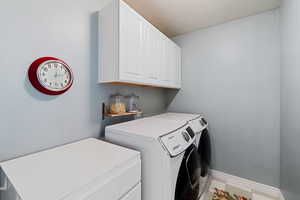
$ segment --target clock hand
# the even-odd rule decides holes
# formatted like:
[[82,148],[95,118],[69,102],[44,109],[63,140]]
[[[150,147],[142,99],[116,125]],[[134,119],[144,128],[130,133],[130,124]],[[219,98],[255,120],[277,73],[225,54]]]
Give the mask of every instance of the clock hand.
[[55,79],[55,83],[54,84],[57,88],[58,82],[57,84],[58,74],[58,70],[56,66],[56,68],[54,77]]

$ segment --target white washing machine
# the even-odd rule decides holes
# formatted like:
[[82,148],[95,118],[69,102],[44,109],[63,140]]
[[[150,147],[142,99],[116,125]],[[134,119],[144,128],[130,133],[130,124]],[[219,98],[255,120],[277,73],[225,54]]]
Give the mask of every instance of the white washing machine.
[[172,120],[167,120],[159,118],[150,117],[106,127],[106,140],[127,147],[140,151],[142,159],[142,200],[194,200],[199,199],[201,194],[200,187],[200,181],[201,171],[200,160],[195,143],[196,135],[191,129],[187,122]]
[[200,160],[201,169],[200,186],[200,190],[201,194],[206,190],[209,184],[210,177],[211,155],[211,144],[210,137],[208,129],[208,124],[206,120],[203,115],[199,114],[177,113],[165,113],[159,115],[151,116],[154,118],[176,121],[180,121],[183,123],[188,123],[188,124],[196,135],[196,139],[195,142],[199,156]]

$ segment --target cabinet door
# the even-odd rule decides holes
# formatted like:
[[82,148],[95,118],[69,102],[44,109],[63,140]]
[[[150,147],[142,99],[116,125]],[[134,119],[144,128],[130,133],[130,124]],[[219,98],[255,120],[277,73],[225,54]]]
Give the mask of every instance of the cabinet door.
[[170,40],[169,47],[169,74],[170,78],[169,79],[171,83],[171,86],[174,87],[175,87],[175,85],[177,81],[177,58],[176,45],[172,42]]
[[142,45],[141,31],[142,29],[142,22],[137,14],[126,4],[122,1],[120,1],[120,13],[119,18],[120,22],[119,39],[119,67],[120,79],[135,81],[139,82],[143,71],[141,68]]
[[161,43],[160,37],[160,33],[158,30],[151,26],[150,33],[150,43],[149,45],[151,53],[149,59],[150,66],[149,64],[148,68],[149,66],[149,79],[155,84],[159,84],[159,80],[158,82],[159,77],[159,73],[160,57],[160,41]]
[[140,63],[141,73],[144,79],[143,80],[143,81],[148,82],[150,81],[148,80],[151,75],[151,52],[152,54],[151,45],[151,30],[148,24],[141,18],[142,23],[141,26],[140,34],[141,40],[141,45],[140,54],[141,52]]
[[164,37],[163,46],[163,59],[162,74],[162,80],[164,85],[168,87],[173,87],[174,83],[174,76],[175,72],[174,63],[174,59],[175,53],[172,42],[169,39],[165,38]]
[[141,66],[143,79],[146,83],[150,83],[153,85],[157,85],[158,83],[158,59],[159,37],[159,33],[150,23],[143,19],[142,18],[143,24],[142,22],[141,37]]
[[167,39],[165,37],[161,37],[160,40],[160,52],[159,50],[160,56],[160,68],[159,73],[160,71],[159,78],[164,86],[167,86],[169,84],[168,69],[169,55],[168,50],[168,46]]
[[172,41],[167,38],[164,38],[162,44],[161,53],[162,57],[161,58],[161,63],[160,78],[164,86],[175,88],[180,88],[181,82],[181,49]]
[[176,79],[175,83],[177,88],[181,88],[181,48],[178,46],[175,47],[176,51],[175,49],[176,53]]
[[175,43],[171,42],[170,47],[170,62],[169,71],[170,69],[172,87],[178,88],[179,86],[180,88],[181,78],[181,50]]

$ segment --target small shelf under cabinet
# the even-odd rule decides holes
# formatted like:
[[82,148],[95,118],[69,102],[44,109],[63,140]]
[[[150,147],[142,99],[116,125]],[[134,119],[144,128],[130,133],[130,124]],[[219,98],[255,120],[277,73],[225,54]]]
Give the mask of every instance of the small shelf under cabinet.
[[141,115],[144,113],[142,111],[132,112],[127,112],[116,114],[111,114],[107,112],[107,108],[104,102],[102,105],[102,118],[103,120],[107,118],[113,118],[126,116]]

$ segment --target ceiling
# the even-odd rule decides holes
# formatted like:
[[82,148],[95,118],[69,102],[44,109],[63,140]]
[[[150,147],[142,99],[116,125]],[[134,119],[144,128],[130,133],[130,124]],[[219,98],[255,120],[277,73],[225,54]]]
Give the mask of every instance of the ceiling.
[[170,37],[176,36],[202,28],[222,23],[243,17],[252,15],[276,8],[280,6],[280,0],[125,0],[128,4],[164,33]]

